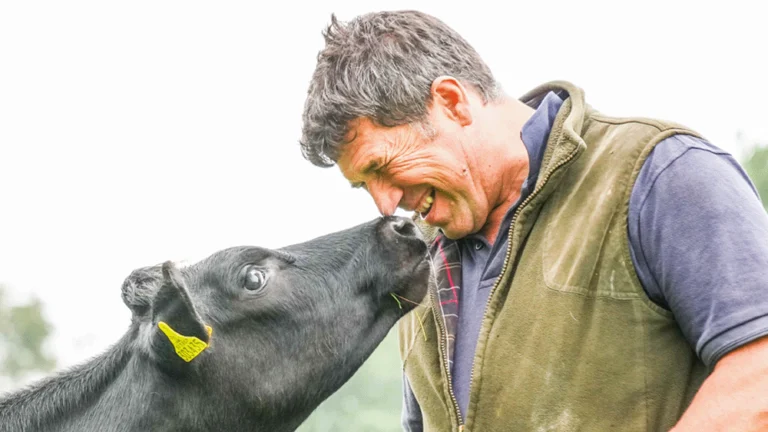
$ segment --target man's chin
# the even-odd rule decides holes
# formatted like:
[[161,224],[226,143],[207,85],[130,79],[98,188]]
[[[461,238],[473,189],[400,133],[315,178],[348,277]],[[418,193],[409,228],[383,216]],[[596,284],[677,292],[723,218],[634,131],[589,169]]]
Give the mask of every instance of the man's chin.
[[483,231],[484,225],[477,224],[470,222],[463,224],[459,224],[454,221],[450,221],[444,224],[436,223],[434,226],[430,225],[434,229],[439,231],[445,237],[451,240],[458,240],[468,236],[480,233]]
[[457,227],[451,226],[450,224],[445,226],[434,227],[434,229],[439,231],[443,236],[451,240],[458,240],[471,234],[473,234],[467,230],[457,229]]

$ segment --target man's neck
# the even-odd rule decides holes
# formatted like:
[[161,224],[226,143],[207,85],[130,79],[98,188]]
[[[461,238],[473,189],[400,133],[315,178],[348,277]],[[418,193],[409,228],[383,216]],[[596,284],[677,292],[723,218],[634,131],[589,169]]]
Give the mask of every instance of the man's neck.
[[528,151],[522,139],[521,129],[534,113],[534,109],[515,99],[510,98],[495,107],[489,115],[489,121],[493,131],[489,143],[488,166],[493,167],[490,171],[494,174],[488,178],[486,186],[490,200],[490,210],[485,224],[478,233],[484,236],[490,244],[494,244],[504,217],[509,209],[520,198],[522,187],[529,173],[529,156]]

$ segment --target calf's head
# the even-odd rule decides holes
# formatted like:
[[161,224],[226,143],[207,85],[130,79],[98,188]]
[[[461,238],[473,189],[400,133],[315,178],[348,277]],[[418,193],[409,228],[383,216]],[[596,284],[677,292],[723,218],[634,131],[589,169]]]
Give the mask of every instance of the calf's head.
[[[179,382],[200,390],[193,398],[202,406],[214,400],[218,410],[207,415],[252,417],[260,419],[259,425],[298,425],[321,402],[348,380],[382,340],[398,319],[424,298],[430,273],[426,246],[413,222],[405,218],[387,216],[349,229],[276,250],[254,247],[237,247],[220,251],[191,266],[180,268],[168,263],[136,270],[123,282],[123,299],[132,311],[136,348],[171,382]],[[396,302],[393,294],[404,300]]]

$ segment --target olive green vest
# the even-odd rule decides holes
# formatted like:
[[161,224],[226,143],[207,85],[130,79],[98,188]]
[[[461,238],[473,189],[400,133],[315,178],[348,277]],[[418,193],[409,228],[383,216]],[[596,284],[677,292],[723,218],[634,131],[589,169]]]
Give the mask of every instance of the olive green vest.
[[[554,82],[538,87],[520,99],[535,106],[551,90],[565,99],[551,131],[535,191],[520,205],[509,231],[509,247],[502,273],[491,291],[476,349],[466,416],[460,420],[446,365],[444,324],[433,288],[420,307],[399,322],[400,349],[405,373],[422,411],[425,432],[573,431],[668,431],[681,416],[708,372],[684,338],[671,313],[649,301],[636,274],[630,254],[627,229],[629,197],[640,168],[655,144],[674,133],[697,134],[679,125],[642,118],[613,118],[601,115],[585,103],[582,90],[567,82]],[[425,227],[426,234],[435,232]]]

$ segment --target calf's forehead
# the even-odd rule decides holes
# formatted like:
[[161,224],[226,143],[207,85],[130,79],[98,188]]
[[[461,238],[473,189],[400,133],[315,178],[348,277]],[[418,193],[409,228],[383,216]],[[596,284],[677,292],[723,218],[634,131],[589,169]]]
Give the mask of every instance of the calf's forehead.
[[248,264],[258,264],[270,258],[287,258],[284,253],[262,247],[254,246],[242,246],[238,247],[233,247],[221,250],[198,262],[188,267],[190,271],[199,274],[217,273],[227,272]]

